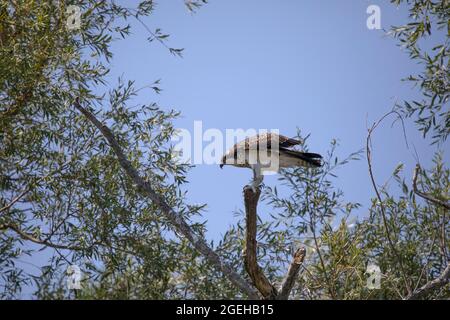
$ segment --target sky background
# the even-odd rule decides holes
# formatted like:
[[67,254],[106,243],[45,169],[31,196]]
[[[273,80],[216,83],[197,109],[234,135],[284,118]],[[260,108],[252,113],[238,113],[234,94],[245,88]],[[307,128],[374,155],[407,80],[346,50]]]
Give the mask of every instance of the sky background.
[[[111,86],[115,85],[119,76],[136,81],[137,88],[151,84],[154,80],[161,79],[161,95],[143,91],[134,101],[138,103],[156,102],[165,109],[173,108],[181,111],[182,117],[175,122],[176,127],[193,130],[194,121],[202,121],[204,130],[209,128],[224,129],[278,129],[283,135],[294,136],[298,126],[304,134],[311,134],[308,144],[311,152],[326,154],[332,139],[338,139],[340,146],[336,152],[341,158],[364,147],[368,125],[392,109],[395,101],[412,100],[420,97],[419,91],[401,79],[422,69],[382,30],[369,30],[366,25],[368,6],[374,4],[381,7],[381,27],[386,29],[406,21],[407,12],[394,6],[387,1],[341,0],[328,1],[264,0],[212,0],[194,14],[187,12],[182,0],[158,1],[155,13],[143,20],[150,29],[161,28],[163,32],[171,34],[168,45],[177,48],[185,48],[183,58],[174,57],[159,42],[148,43],[149,32],[138,23],[133,23],[132,35],[125,40],[115,42],[112,49],[114,56],[108,78]],[[232,213],[243,207],[242,188],[252,177],[251,170],[227,167],[222,170],[216,165],[198,165],[188,173],[188,200],[192,203],[208,203],[203,216],[207,221],[207,238],[216,240],[238,219]],[[405,124],[410,150],[406,147],[400,123],[391,128],[391,120],[384,122],[374,134],[373,168],[379,184],[383,184],[401,161],[405,164],[405,173],[409,180],[415,164],[414,147],[424,167],[430,167],[435,148],[429,145],[430,141],[423,139],[410,118]],[[350,163],[337,172],[336,186],[344,191],[346,201],[359,202],[363,205],[357,212],[357,216],[365,216],[373,193],[365,160]],[[276,176],[265,177],[265,183],[273,187],[278,183]],[[119,1],[133,8],[135,1]],[[268,208],[261,203],[259,211],[262,215]],[[40,258],[31,258],[33,263],[38,264]],[[440,149],[448,150],[448,143]]]
[[[421,66],[410,60],[394,39],[387,37],[383,30],[368,30],[366,23],[369,16],[366,12],[369,5],[378,5],[381,10],[381,27],[386,30],[405,21],[407,17],[407,10],[398,9],[387,1],[372,1],[354,0],[326,1],[212,0],[194,14],[188,13],[181,0],[159,1],[154,14],[143,20],[150,29],[162,28],[163,32],[171,35],[168,45],[178,48],[185,48],[183,58],[174,57],[158,42],[147,43],[148,32],[137,23],[131,37],[115,43],[113,65],[109,77],[114,84],[119,76],[136,80],[136,87],[145,86],[157,79],[161,79],[162,94],[158,95],[149,92],[138,97],[139,102],[155,101],[164,108],[174,108],[182,112],[182,117],[175,122],[176,127],[187,129],[193,134],[194,121],[202,121],[204,130],[211,128],[224,129],[278,129],[284,135],[295,135],[297,126],[305,134],[311,134],[309,141],[310,151],[325,154],[333,138],[338,139],[340,146],[337,153],[341,158],[364,147],[367,133],[367,123],[371,124],[391,109],[396,101],[411,100],[420,97],[419,91],[400,79],[421,71]],[[188,199],[194,203],[208,203],[205,214],[209,239],[218,239],[237,218],[232,215],[234,211],[243,208],[242,187],[249,182],[252,175],[251,170],[198,164],[189,174]],[[421,135],[409,119],[406,128],[410,149],[406,147],[400,123],[391,128],[392,119],[387,119],[373,135],[374,148],[373,165],[378,183],[383,185],[399,162],[404,162],[407,177],[411,176],[415,164],[414,147],[423,166],[428,167],[435,149]],[[339,177],[334,183],[345,192],[346,201],[360,202],[364,206],[357,212],[361,217],[365,215],[373,193],[365,159],[349,164],[337,172]],[[272,186],[277,185],[277,176],[265,177],[265,184]],[[260,205],[260,213],[264,214],[265,205]]]

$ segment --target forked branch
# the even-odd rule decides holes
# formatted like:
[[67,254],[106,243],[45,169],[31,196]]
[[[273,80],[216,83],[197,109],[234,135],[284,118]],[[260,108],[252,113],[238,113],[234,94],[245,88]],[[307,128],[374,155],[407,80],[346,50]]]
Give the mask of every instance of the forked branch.
[[257,232],[257,206],[261,191],[257,188],[255,193],[251,188],[244,188],[244,196],[246,216],[246,236],[245,247],[244,262],[245,268],[255,286],[265,299],[274,299],[278,294],[277,290],[270,282],[264,274],[257,262],[257,242],[256,238]]
[[294,285],[305,257],[306,252],[305,248],[298,249],[295,253],[286,275],[283,281],[279,292],[272,283],[268,280],[260,266],[258,265],[257,256],[257,206],[260,195],[259,187],[255,192],[250,188],[244,188],[244,197],[246,217],[246,241],[244,258],[245,268],[255,286],[264,298],[265,299],[271,299],[284,300],[288,299],[290,293]]

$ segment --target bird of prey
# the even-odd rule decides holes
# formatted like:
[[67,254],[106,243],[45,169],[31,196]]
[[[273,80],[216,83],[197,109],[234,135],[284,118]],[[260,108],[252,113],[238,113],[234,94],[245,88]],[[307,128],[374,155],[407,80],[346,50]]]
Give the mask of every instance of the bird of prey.
[[230,165],[245,168],[251,168],[253,171],[253,181],[245,188],[251,188],[255,192],[263,180],[263,173],[268,171],[277,172],[282,168],[303,167],[318,167],[322,166],[322,155],[314,153],[302,152],[291,149],[294,146],[299,145],[301,141],[281,135],[273,133],[265,133],[249,137],[237,143],[224,154],[220,163],[220,169],[225,165]]

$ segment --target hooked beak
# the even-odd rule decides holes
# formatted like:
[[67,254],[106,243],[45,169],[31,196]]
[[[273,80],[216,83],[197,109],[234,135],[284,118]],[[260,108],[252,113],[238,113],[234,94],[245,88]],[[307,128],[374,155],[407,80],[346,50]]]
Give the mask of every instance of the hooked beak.
[[224,164],[221,164],[219,165],[220,169],[223,169]]

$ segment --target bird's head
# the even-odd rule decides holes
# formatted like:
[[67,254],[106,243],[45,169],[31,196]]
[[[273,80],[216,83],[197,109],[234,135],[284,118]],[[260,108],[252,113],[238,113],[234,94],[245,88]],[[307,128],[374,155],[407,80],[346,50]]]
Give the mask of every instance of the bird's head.
[[229,165],[234,163],[234,156],[235,152],[234,148],[233,148],[229,150],[222,156],[219,166],[222,169],[224,165]]

